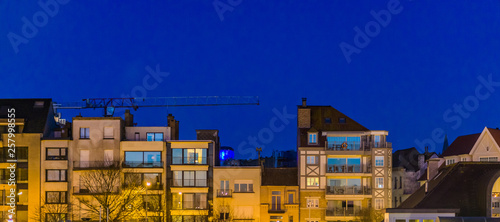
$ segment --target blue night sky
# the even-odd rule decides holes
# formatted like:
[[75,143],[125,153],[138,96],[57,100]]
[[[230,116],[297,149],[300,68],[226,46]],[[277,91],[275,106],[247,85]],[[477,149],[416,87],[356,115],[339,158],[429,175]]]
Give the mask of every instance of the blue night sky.
[[[36,1],[20,0],[0,1],[0,68],[2,75],[1,96],[7,98],[49,97],[57,101],[78,101],[83,98],[120,97],[133,94],[139,97],[251,95],[260,96],[260,106],[142,108],[134,113],[140,126],[165,125],[167,113],[172,113],[180,122],[180,139],[195,139],[195,129],[219,129],[222,145],[236,147],[236,157],[253,157],[248,137],[255,137],[267,156],[274,149],[283,150],[296,149],[296,118],[287,123],[276,121],[277,126],[284,125],[269,136],[269,125],[276,116],[274,109],[294,114],[303,97],[307,97],[309,105],[331,105],[371,130],[387,130],[394,148],[422,147],[417,141],[432,140],[433,134],[447,132],[451,143],[457,136],[481,132],[484,127],[500,127],[499,103],[500,95],[500,52],[500,3],[496,1],[455,1],[451,2],[414,0],[388,1],[314,1],[215,0],[217,11],[213,1],[68,1],[57,3],[58,11],[52,5],[48,8],[49,16]],[[144,91],[136,91],[144,85],[142,80],[151,75],[145,68],[149,66],[156,70],[158,64],[160,72],[169,72],[169,76],[160,76],[156,86]],[[442,136],[434,135],[438,152],[442,146]],[[83,116],[99,116],[100,111],[82,111]],[[80,111],[65,111],[62,116],[68,118]],[[349,62],[341,49],[341,44],[347,47]],[[377,22],[371,11],[380,15],[381,22]],[[387,13],[392,16],[388,22]],[[363,30],[361,35],[355,29]],[[370,36],[366,35],[366,25]]]

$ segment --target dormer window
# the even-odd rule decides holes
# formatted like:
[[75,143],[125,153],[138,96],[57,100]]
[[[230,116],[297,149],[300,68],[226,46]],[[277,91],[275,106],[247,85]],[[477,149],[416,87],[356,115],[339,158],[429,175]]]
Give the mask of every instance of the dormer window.
[[339,123],[344,124],[346,123],[346,118],[342,117],[339,118]]
[[331,118],[325,118],[325,123],[329,123],[327,124],[331,123]]
[[315,133],[308,133],[308,143],[311,144],[317,144],[317,135],[319,134]]

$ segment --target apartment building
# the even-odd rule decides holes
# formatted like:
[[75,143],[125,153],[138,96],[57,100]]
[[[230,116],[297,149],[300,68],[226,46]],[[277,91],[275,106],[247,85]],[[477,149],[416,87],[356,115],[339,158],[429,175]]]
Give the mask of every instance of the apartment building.
[[262,221],[281,222],[290,222],[299,221],[299,189],[297,177],[297,168],[264,168],[262,174],[262,185],[260,189],[261,213]]
[[261,219],[261,207],[260,203],[261,195],[261,166],[215,166],[213,179],[214,183],[213,218],[214,221],[253,221],[257,222],[266,220]]
[[[15,202],[16,205],[13,218],[17,221],[27,221],[36,214],[41,205],[39,198],[32,198],[42,196],[40,189],[42,172],[39,168],[42,166],[41,157],[41,138],[50,136],[56,126],[53,116],[51,99],[0,99],[0,132],[1,136],[0,149],[0,193],[1,197],[0,202],[0,220],[5,222],[8,218],[8,210],[12,208],[7,204],[10,203],[10,189],[15,188],[16,197]],[[9,137],[9,123],[15,122],[14,133],[15,137]],[[11,181],[11,173],[9,167],[15,162],[15,178]],[[15,152],[9,152],[9,144],[15,144]],[[16,182],[13,186],[8,185],[9,182]]]
[[391,144],[385,140],[389,132],[382,130],[370,130],[355,121],[331,106],[308,106],[304,97],[302,104],[298,106],[297,141],[300,195],[300,221],[344,221],[355,220],[366,210],[374,208],[379,212],[383,209],[392,205],[391,187],[392,183],[392,151]]

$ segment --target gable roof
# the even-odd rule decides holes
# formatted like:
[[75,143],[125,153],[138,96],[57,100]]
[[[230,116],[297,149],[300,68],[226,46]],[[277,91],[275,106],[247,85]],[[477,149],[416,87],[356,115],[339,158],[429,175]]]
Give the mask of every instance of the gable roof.
[[264,168],[262,176],[262,185],[265,186],[298,186],[298,173],[297,168]]
[[451,156],[465,154],[469,154],[475,144],[481,133],[476,133],[478,134],[473,134],[460,136],[456,138],[450,146],[444,151],[442,155],[445,156]]
[[496,180],[495,175],[500,174],[500,162],[459,162],[459,163],[444,167],[436,177],[428,182],[428,193],[425,192],[425,185],[422,186],[398,207],[400,209],[460,209],[458,216],[487,216],[487,196],[492,194],[487,192],[488,186],[492,181]]
[[[334,108],[330,106],[305,106],[307,107],[298,106],[299,109],[311,109],[311,126],[320,131],[368,131],[368,129],[362,125],[358,123],[346,115]],[[331,123],[326,123],[325,118],[330,118]],[[345,118],[345,123],[340,123],[340,118]]]
[[487,128],[490,133],[494,139],[496,143],[500,146],[500,131],[499,129]]

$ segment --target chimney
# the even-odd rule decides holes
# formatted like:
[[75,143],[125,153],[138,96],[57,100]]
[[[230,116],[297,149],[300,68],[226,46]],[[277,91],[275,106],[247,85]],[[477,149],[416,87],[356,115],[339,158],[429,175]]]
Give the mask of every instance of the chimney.
[[427,171],[427,182],[428,182],[434,178],[438,173],[439,164],[440,162],[439,158],[432,158],[434,159],[430,159],[426,162],[428,162]]
[[171,126],[170,132],[171,130],[170,140],[178,140],[179,138],[179,121],[175,120],[174,116],[172,114],[168,114],[167,119],[167,123],[170,128]]
[[305,98],[302,98],[302,107],[306,107],[307,105],[306,104],[307,98],[303,97]]
[[132,114],[131,114],[129,109],[126,109],[125,112],[125,126],[134,126],[134,125],[133,121],[134,122],[133,118],[134,118]]

